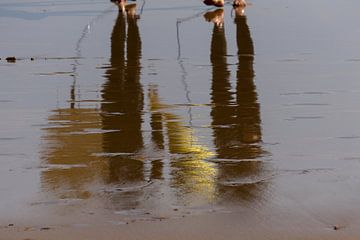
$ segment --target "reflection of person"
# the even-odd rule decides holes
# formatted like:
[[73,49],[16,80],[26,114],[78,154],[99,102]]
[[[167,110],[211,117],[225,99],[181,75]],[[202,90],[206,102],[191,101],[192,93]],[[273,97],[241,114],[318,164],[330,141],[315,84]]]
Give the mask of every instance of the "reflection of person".
[[[235,95],[231,89],[231,85],[229,81],[230,74],[226,60],[227,49],[224,28],[215,22],[212,36],[210,57],[212,66],[212,108],[211,112],[212,124],[214,131],[214,141],[217,151],[217,158],[220,159],[218,167],[218,191],[221,199],[235,200],[242,199],[251,199],[256,195],[257,189],[257,180],[261,174],[261,162],[255,160],[262,155],[263,151],[259,144],[261,140],[260,117],[260,107],[257,101],[257,96],[255,86],[253,81],[254,75],[253,65],[254,53],[253,44],[245,16],[237,14],[235,19],[237,36],[238,56],[238,64],[236,90]],[[215,18],[216,12],[211,12]]]
[[[111,56],[110,61],[111,67],[106,73],[107,82],[103,85],[102,95],[104,103],[102,105],[102,124],[104,130],[110,130],[103,137],[103,151],[110,156],[109,163],[110,172],[109,181],[113,183],[122,184],[126,186],[136,185],[140,183],[144,180],[143,171],[143,162],[135,156],[143,147],[143,142],[141,128],[142,121],[141,116],[143,108],[143,93],[142,86],[140,82],[140,74],[141,42],[137,19],[135,15],[136,4],[126,5],[126,12],[120,11],[113,30],[111,40]],[[127,154],[134,154],[134,157],[124,156]]]
[[[237,102],[239,109],[243,109],[238,116],[242,120],[242,124],[244,131],[243,130],[242,141],[246,143],[258,143],[261,139],[260,116],[260,107],[257,101],[257,97],[256,88],[254,82],[254,71],[253,67],[254,55],[254,48],[246,18],[242,13],[235,10],[235,19],[237,40],[238,52],[237,88]],[[257,151],[253,152],[257,154]]]

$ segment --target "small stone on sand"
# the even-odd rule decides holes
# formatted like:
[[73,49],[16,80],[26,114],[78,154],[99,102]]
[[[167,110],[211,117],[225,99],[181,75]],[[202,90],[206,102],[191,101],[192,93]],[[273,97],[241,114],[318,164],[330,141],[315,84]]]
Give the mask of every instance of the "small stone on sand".
[[7,57],[6,60],[8,62],[16,62],[16,57]]

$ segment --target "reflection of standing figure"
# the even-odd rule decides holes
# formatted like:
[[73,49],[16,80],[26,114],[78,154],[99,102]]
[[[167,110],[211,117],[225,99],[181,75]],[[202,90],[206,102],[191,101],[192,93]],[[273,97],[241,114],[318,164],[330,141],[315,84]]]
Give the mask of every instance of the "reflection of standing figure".
[[102,92],[103,101],[102,108],[103,114],[102,119],[103,129],[111,131],[104,134],[103,141],[103,151],[109,154],[110,158],[110,174],[109,181],[127,185],[132,185],[143,181],[143,162],[135,158],[136,156],[130,157],[126,154],[135,154],[143,148],[143,142],[141,128],[142,121],[141,116],[143,108],[143,91],[140,82],[140,76],[141,40],[135,12],[136,4],[126,6],[127,13],[120,11],[113,30],[111,40],[111,57],[110,61],[111,65],[106,74],[108,81],[104,84]]
[[260,161],[255,160],[262,156],[263,150],[259,144],[261,140],[260,117],[260,107],[257,101],[257,94],[253,80],[254,76],[253,64],[254,54],[253,44],[245,16],[237,15],[235,19],[237,30],[238,62],[236,94],[233,94],[229,80],[230,75],[226,60],[226,42],[224,29],[216,24],[214,24],[211,46],[211,61],[213,70],[212,89],[212,109],[211,113],[214,132],[214,140],[217,151],[217,158],[219,159],[218,172],[218,187],[219,195],[222,199],[233,200],[249,200],[256,196],[258,183],[260,178],[262,165]]
[[[261,142],[261,130],[260,107],[257,98],[256,87],[254,83],[254,76],[255,76],[253,67],[254,57],[254,48],[247,22],[246,16],[236,14],[235,20],[236,28],[238,52],[237,88],[236,90],[237,96],[237,116],[241,125],[240,135],[242,142],[248,144]],[[261,151],[257,145],[250,147],[248,155],[257,156]]]

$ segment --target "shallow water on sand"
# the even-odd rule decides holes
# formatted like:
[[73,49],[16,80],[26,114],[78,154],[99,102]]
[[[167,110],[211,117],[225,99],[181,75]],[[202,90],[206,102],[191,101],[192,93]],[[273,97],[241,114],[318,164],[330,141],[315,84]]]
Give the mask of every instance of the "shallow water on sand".
[[[287,211],[302,219],[320,222],[325,228],[337,224],[348,225],[360,215],[358,206],[360,158],[359,100],[360,32],[356,27],[359,1],[282,1],[253,1],[239,17],[228,3],[223,10],[203,6],[200,1],[137,1],[138,18],[120,14],[116,6],[107,1],[1,1],[0,5],[1,82],[0,99],[0,224],[15,222],[32,223],[63,223],[78,224],[99,221],[117,224],[130,220],[152,220],[218,212],[249,212],[255,216],[261,212]],[[224,15],[224,26],[218,26],[205,19]],[[16,56],[17,62],[6,62],[7,56]]]

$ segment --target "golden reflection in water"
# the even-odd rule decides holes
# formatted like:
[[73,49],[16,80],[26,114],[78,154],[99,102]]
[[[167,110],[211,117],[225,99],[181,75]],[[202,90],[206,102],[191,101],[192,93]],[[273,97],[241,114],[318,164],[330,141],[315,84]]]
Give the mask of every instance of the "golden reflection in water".
[[[151,113],[157,117],[152,117],[152,120],[162,121],[160,125],[152,121],[152,125],[162,126],[159,128],[153,129],[153,137],[155,143],[159,142],[158,138],[163,142],[167,139],[168,151],[171,156],[171,172],[172,180],[171,186],[179,190],[178,195],[185,194],[196,194],[200,197],[204,198],[208,201],[213,201],[215,194],[215,184],[216,170],[213,164],[205,161],[208,158],[214,155],[208,148],[199,144],[192,128],[184,124],[181,118],[170,111],[170,107],[165,104],[161,103],[156,86],[151,86],[149,90],[149,101]],[[159,134],[163,134],[166,133],[166,136],[159,137]],[[159,148],[163,148],[162,144]]]
[[262,162],[255,160],[262,156],[264,152],[260,145],[261,139],[261,129],[260,108],[257,98],[256,88],[254,82],[254,71],[253,67],[254,55],[254,50],[253,43],[246,18],[237,12],[235,18],[238,53],[238,64],[236,76],[236,90],[234,94],[230,81],[230,73],[227,62],[227,46],[224,27],[219,18],[223,13],[219,10],[214,11],[209,13],[204,17],[209,21],[215,18],[212,36],[210,57],[212,65],[212,79],[211,94],[212,108],[211,112],[214,142],[216,149],[216,156],[219,160],[217,181],[218,193],[220,200],[250,200],[257,195],[262,178]]
[[[109,183],[115,183],[127,186],[134,186],[143,184],[149,181],[164,179],[164,165],[169,163],[171,170],[171,188],[179,189],[183,192],[200,194],[207,197],[214,194],[214,169],[209,162],[202,161],[211,155],[208,149],[197,144],[192,129],[184,125],[181,118],[170,111],[170,107],[160,102],[158,91],[155,86],[149,86],[148,101],[150,111],[151,139],[156,149],[149,150],[149,146],[144,146],[144,136],[141,128],[144,103],[143,88],[140,82],[141,68],[141,41],[139,29],[137,24],[138,18],[133,14],[129,14],[132,5],[127,5],[127,15],[121,10],[112,32],[111,45],[111,57],[110,61],[111,67],[106,73],[107,82],[103,85],[103,100],[107,103],[102,104],[102,124],[104,130],[118,130],[118,131],[104,135],[103,144],[103,153],[116,154],[120,152],[119,156],[109,155],[110,171]],[[145,161],[151,161],[150,178],[145,177]],[[126,196],[126,200],[119,195],[116,200],[136,202],[134,192],[132,197]],[[170,164],[164,156],[179,155],[183,157],[170,157]],[[137,191],[139,202],[143,190]],[[129,153],[133,154],[131,158],[120,153]]]
[[[141,130],[141,113],[143,109],[143,91],[140,82],[140,73],[141,41],[134,9],[136,5],[132,4],[126,7],[127,13],[119,12],[111,37],[111,53],[110,66],[105,75],[106,81],[103,87],[101,109],[91,108],[75,108],[72,103],[68,109],[57,109],[48,119],[50,127],[44,129],[46,134],[43,138],[45,144],[42,151],[42,163],[46,168],[42,173],[41,181],[44,191],[53,193],[60,198],[89,198],[93,192],[99,193],[99,188],[103,189],[103,185],[135,185],[143,182],[144,178],[143,161],[137,154],[143,147],[143,142]],[[74,98],[73,90],[70,97]],[[132,202],[131,198],[127,203]]]
[[97,132],[101,126],[98,109],[83,109],[69,108],[55,110],[48,120],[50,126],[45,129],[46,133],[42,140],[45,142],[45,147],[42,153],[42,159],[45,169],[42,171],[41,180],[43,187],[48,191],[55,192],[56,196],[60,198],[79,198],[84,199],[90,197],[91,193],[91,188],[90,183],[102,176],[107,174],[107,166],[92,153],[101,152],[101,146],[102,136]]
[[[133,12],[119,11],[111,36],[111,59],[104,76],[106,80],[102,88],[102,101],[100,109],[78,109],[71,105],[69,109],[56,110],[49,118],[49,123],[56,126],[46,129],[45,146],[42,155],[45,164],[51,164],[52,168],[42,172],[42,183],[46,191],[57,193],[60,198],[89,198],[92,194],[92,190],[99,192],[99,189],[110,189],[109,199],[114,208],[129,209],[140,206],[145,198],[156,186],[164,187],[173,191],[176,196],[181,196],[182,200],[186,200],[186,195],[198,196],[210,202],[215,196],[215,181],[217,173],[213,163],[203,161],[213,155],[209,149],[199,144],[192,129],[186,125],[181,117],[172,113],[173,107],[162,103],[156,86],[151,84],[148,92],[152,146],[146,146],[144,142],[145,133],[142,129],[144,105],[144,93],[141,81],[141,58],[142,46],[137,16],[133,14],[135,5],[131,4],[124,8]],[[159,193],[151,192],[151,195],[159,197]],[[144,166],[150,164],[150,170]],[[76,196],[68,195],[75,192]],[[95,132],[89,133],[89,128]],[[156,183],[149,186],[149,182]]]
[[[187,204],[193,200],[208,203],[225,200],[252,199],[257,196],[260,191],[263,163],[258,160],[265,152],[261,147],[260,108],[254,83],[254,49],[248,25],[244,16],[236,15],[235,22],[237,31],[238,65],[236,76],[236,92],[232,91],[226,55],[227,51],[223,20],[223,9],[205,14],[206,20],[214,22],[211,44],[210,58],[212,66],[211,113],[214,142],[216,154],[200,143],[193,128],[185,123],[182,117],[174,113],[175,107],[162,102],[156,85],[148,86],[147,96],[151,130],[151,136],[142,130],[145,100],[143,87],[141,83],[141,65],[142,45],[138,22],[138,17],[134,14],[136,5],[132,4],[125,7],[126,11],[119,11],[111,36],[111,53],[110,64],[105,73],[105,82],[102,87],[102,97],[101,108],[76,108],[72,105],[67,109],[55,110],[49,118],[49,127],[45,129],[44,146],[42,153],[43,164],[47,167],[42,173],[42,184],[45,191],[54,193],[58,198],[88,198],[102,189],[111,189],[109,199],[113,207],[124,209],[147,206],[143,201],[147,199],[156,204],[161,204],[160,198],[165,199],[173,204],[183,203]],[[163,189],[171,189],[167,196],[161,196]],[[206,161],[210,159],[217,159],[216,163]],[[149,139],[152,144],[145,144]]]

